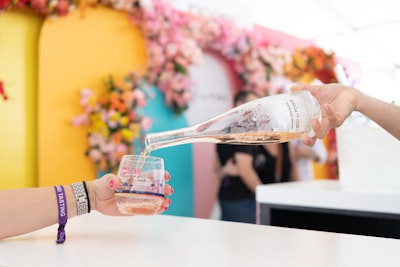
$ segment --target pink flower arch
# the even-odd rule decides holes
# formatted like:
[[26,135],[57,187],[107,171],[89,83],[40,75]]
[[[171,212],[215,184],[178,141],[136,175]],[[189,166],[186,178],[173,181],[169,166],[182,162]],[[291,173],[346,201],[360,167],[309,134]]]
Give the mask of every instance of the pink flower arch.
[[[263,43],[255,29],[243,29],[237,26],[234,21],[222,16],[216,17],[182,12],[174,8],[168,0],[154,0],[150,1],[132,0],[98,0],[91,5],[103,5],[115,9],[125,11],[129,14],[133,22],[141,28],[146,39],[147,61],[147,72],[144,77],[149,84],[157,86],[164,94],[166,103],[179,115],[188,108],[188,103],[192,97],[191,89],[193,85],[188,69],[192,65],[201,64],[204,51],[209,50],[214,51],[232,63],[240,81],[242,89],[256,92],[261,95],[268,94],[272,85],[270,80],[274,76],[284,76],[283,68],[287,64],[291,64],[292,59],[290,51]],[[83,13],[88,4],[88,0],[79,1],[75,0],[0,0],[0,12],[6,11],[12,7],[27,8],[45,16],[64,16],[74,9],[79,7]]]

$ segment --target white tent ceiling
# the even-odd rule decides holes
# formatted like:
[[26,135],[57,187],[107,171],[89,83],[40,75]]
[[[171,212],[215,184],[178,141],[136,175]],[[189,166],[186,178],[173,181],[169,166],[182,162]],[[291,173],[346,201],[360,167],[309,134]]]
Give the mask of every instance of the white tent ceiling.
[[339,56],[360,62],[363,72],[369,75],[387,73],[383,76],[392,79],[396,69],[400,68],[400,1],[394,0],[273,0],[172,0],[173,5],[184,10],[199,10],[213,14],[223,14],[233,17],[240,23],[247,25],[254,23],[298,37],[315,41],[322,47],[333,50]]

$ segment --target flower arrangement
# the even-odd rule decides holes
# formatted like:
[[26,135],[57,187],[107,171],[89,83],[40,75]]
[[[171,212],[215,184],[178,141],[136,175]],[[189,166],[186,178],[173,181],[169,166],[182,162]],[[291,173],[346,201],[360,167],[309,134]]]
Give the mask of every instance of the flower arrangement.
[[284,66],[284,71],[285,75],[294,81],[301,81],[305,79],[310,81],[315,78],[319,79],[322,83],[328,83],[337,82],[336,76],[334,71],[334,67],[336,64],[334,53],[327,53],[321,48],[314,46],[309,47],[296,49],[292,56],[292,60]]
[[85,112],[71,119],[74,126],[78,126],[83,125],[88,127],[88,139],[89,147],[86,151],[86,155],[96,164],[99,171],[115,171],[123,155],[132,153],[133,147],[133,140],[139,137],[142,130],[148,130],[151,124],[150,119],[143,116],[137,112],[136,108],[145,106],[147,98],[143,79],[137,77],[135,74],[131,73],[121,81],[115,81],[111,76],[107,82],[107,90],[103,95],[98,95],[90,88],[81,89],[81,97],[80,104]]
[[284,65],[289,57],[289,53],[286,51],[277,47],[271,46],[261,46],[255,43],[250,38],[246,38],[247,46],[240,43],[237,44],[235,51],[241,51],[235,58],[234,63],[235,69],[243,85],[242,86],[243,90],[256,92],[260,96],[268,95],[270,92],[273,86],[271,82],[274,77],[282,76],[283,74],[282,70]]
[[193,38],[185,34],[182,29],[187,27],[187,19],[184,14],[172,8],[169,2],[162,0],[153,1],[152,7],[142,8],[140,13],[135,13],[140,16],[134,18],[139,24],[144,34],[146,41],[148,57],[148,72],[149,82],[157,86],[164,94],[167,105],[171,106],[177,115],[181,114],[187,108],[192,96],[190,89],[192,86],[188,70],[189,66],[193,64],[197,64],[201,62],[202,51]]
[[75,4],[73,0],[0,0],[0,13],[8,10],[15,6],[15,7],[25,9],[30,9],[39,14],[43,16],[63,16],[68,14],[71,10],[75,9]]
[[104,5],[114,9],[125,11],[129,14],[133,22],[141,28],[146,41],[146,50],[148,55],[147,70],[148,83],[156,86],[163,92],[166,103],[178,115],[182,114],[187,108],[192,96],[191,89],[193,85],[189,72],[189,66],[201,64],[203,51],[213,50],[232,62],[242,85],[243,90],[254,91],[261,95],[267,95],[272,87],[271,80],[273,76],[284,76],[293,81],[301,81],[306,77],[317,78],[324,82],[332,82],[336,80],[333,70],[335,63],[333,53],[329,54],[324,52],[321,48],[313,47],[298,49],[292,55],[283,49],[262,43],[257,31],[240,29],[232,20],[222,16],[217,17],[188,13],[183,13],[173,8],[170,1],[162,0],[144,1],[139,0],[0,0],[0,12],[15,6],[21,8],[29,8],[42,15],[63,16],[78,6],[83,10],[88,5]]
[[229,60],[233,61],[235,69],[242,83],[242,89],[256,91],[263,96],[268,93],[270,78],[274,75],[282,75],[282,69],[288,53],[279,48],[262,46],[256,32],[250,30],[245,31],[237,27],[233,21],[225,17],[202,16],[195,14],[183,14],[171,7],[170,2],[163,0],[154,0],[151,8],[142,8],[139,16],[134,18],[141,27],[146,38],[148,58],[148,72],[150,83],[154,84],[164,93],[166,102],[179,115],[187,108],[192,96],[191,91],[193,83],[190,78],[188,68],[192,65],[201,64],[203,51],[210,50],[217,52]]

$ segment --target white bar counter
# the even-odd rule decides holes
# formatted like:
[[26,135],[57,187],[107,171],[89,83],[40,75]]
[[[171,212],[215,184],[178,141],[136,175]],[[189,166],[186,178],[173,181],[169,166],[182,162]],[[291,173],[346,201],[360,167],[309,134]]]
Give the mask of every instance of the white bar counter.
[[70,219],[66,227],[66,243],[57,245],[55,241],[57,225],[16,237],[0,240],[0,267],[36,266],[61,266],[66,267],[95,266],[99,267],[106,266],[172,266],[192,267],[201,266],[253,266],[327,267],[332,266],[348,267],[361,266],[400,266],[400,240],[394,239],[343,234],[238,223],[163,215],[126,217],[108,217],[95,212],[90,214]]
[[314,180],[312,181],[307,181],[280,183],[258,186],[256,190],[256,201],[262,203],[270,203],[314,207],[349,210],[356,210],[368,212],[376,212],[400,214],[400,190],[396,189],[363,187],[343,187],[338,180]]
[[[286,221],[295,220],[299,220],[299,228],[306,220],[311,221],[315,221],[323,216],[323,214],[332,215],[331,220],[337,220],[346,225],[346,221],[342,219],[346,216],[349,222],[354,223],[356,228],[364,222],[372,227],[393,228],[396,235],[400,236],[400,190],[397,188],[391,188],[342,186],[339,180],[315,180],[311,181],[305,181],[271,184],[258,186],[256,190],[256,199],[258,206],[258,222],[262,224],[272,225],[287,226],[274,221],[282,220],[277,217],[282,216]],[[319,217],[306,217],[318,213]],[[327,223],[327,218],[320,223]],[[294,216],[290,217],[291,210]],[[372,230],[370,235],[375,235]],[[368,221],[369,218],[374,221]],[[304,222],[300,222],[303,218]],[[365,230],[367,234],[369,230]]]

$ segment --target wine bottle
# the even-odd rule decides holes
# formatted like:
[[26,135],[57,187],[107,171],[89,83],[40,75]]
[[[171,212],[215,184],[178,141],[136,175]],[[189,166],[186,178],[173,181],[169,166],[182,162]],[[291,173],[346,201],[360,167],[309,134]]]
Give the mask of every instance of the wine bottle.
[[291,93],[274,95],[260,98],[243,104],[233,108],[224,113],[205,121],[195,125],[183,128],[155,133],[150,133],[145,136],[145,142],[146,150],[150,151],[173,146],[197,142],[256,145],[270,143],[281,143],[300,138],[305,134],[313,136],[313,132],[310,123],[310,119],[315,117],[320,119],[321,114],[319,104],[309,91],[299,91]]

